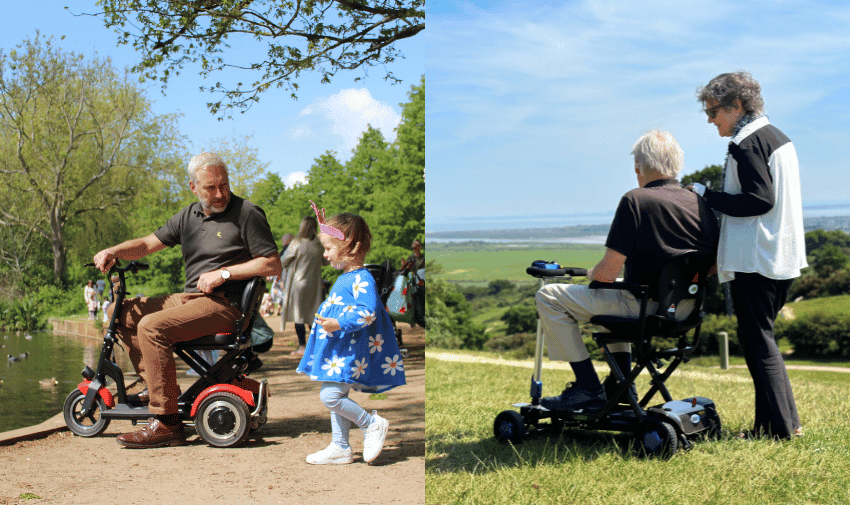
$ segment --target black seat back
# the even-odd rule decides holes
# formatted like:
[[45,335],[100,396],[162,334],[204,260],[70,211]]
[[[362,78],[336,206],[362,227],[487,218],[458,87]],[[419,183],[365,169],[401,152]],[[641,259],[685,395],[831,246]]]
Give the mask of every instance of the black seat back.
[[254,321],[266,287],[266,283],[264,277],[254,277],[248,281],[242,295],[239,308],[242,314],[241,318],[236,322],[234,330],[239,336],[239,344],[247,342],[250,338]]
[[693,251],[675,258],[665,266],[660,275],[656,287],[658,307],[655,316],[663,319],[696,324],[701,319],[700,311],[706,296],[706,289],[708,273],[714,263],[715,257],[710,253]]
[[382,303],[386,305],[389,295],[392,290],[394,281],[389,260],[387,260],[380,264],[365,264],[364,267],[368,270],[375,280]]

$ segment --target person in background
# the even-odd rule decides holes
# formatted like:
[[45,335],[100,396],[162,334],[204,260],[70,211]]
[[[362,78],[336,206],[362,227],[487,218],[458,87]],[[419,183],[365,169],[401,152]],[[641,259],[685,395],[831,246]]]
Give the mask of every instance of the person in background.
[[117,284],[120,278],[116,275],[112,275],[110,288],[106,295],[102,305],[103,315],[103,322],[105,323],[109,322],[109,315],[107,312],[109,306],[114,302],[115,298],[115,291],[118,287]]
[[410,272],[410,281],[413,291],[414,319],[410,323],[411,328],[417,324],[424,328],[425,312],[425,281],[419,271],[425,267],[425,257],[422,251],[422,244],[417,238],[411,243],[412,253],[403,263],[402,272]]
[[306,346],[306,336],[318,308],[322,302],[322,286],[321,267],[327,264],[323,257],[323,249],[317,234],[318,228],[316,218],[308,215],[302,221],[296,238],[292,240],[281,260],[282,266],[286,271],[283,293],[283,302],[281,312],[281,331],[283,331],[288,320],[294,322],[299,347],[291,354],[296,355],[303,354]]
[[738,323],[738,335],[755,388],[755,419],[752,431],[741,433],[744,438],[769,436],[783,439],[802,434],[802,427],[785,364],[776,342],[774,332],[775,319],[785,303],[792,282],[807,265],[798,161],[794,145],[784,133],[770,123],[763,110],[764,104],[759,83],[746,71],[718,75],[698,91],[698,96],[710,123],[716,125],[720,137],[730,137],[721,188],[711,189],[697,183],[687,187],[703,198],[708,206],[720,214],[721,231],[717,262],[719,282],[730,283],[732,301]]
[[98,304],[97,301],[96,289],[94,287],[94,280],[89,280],[84,288],[84,299],[86,303],[88,314],[88,320],[93,321],[95,318]]

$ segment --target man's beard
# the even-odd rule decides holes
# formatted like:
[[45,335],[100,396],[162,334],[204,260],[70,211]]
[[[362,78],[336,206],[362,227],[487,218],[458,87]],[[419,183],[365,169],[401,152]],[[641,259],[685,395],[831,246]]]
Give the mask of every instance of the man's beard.
[[215,206],[211,204],[208,200],[205,200],[199,197],[199,201],[203,209],[209,212],[214,213],[220,213],[225,211],[229,202],[229,195],[228,198],[221,206]]

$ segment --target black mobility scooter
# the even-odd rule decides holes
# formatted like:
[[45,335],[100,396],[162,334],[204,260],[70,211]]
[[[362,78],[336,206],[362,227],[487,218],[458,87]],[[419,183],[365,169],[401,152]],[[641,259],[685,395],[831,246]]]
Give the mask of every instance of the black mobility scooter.
[[[238,305],[243,316],[235,323],[232,333],[211,334],[191,341],[176,343],[173,351],[199,375],[197,381],[179,396],[179,413],[184,422],[194,423],[195,430],[202,439],[212,446],[223,447],[236,446],[245,440],[251,431],[266,423],[269,393],[266,380],[258,381],[245,377],[263,365],[250,346],[251,329],[265,286],[265,280],[259,276],[248,281]],[[128,398],[123,373],[114,361],[114,346],[119,343],[116,332],[117,322],[126,293],[125,273],[148,269],[148,264],[131,261],[123,268],[117,264],[110,269],[108,276],[118,273],[119,284],[116,290],[115,307],[104,340],[96,370],[86,366],[82,373],[85,380],[67,396],[64,406],[64,418],[70,430],[79,436],[92,437],[101,434],[113,419],[128,420],[135,424],[153,417],[146,405],[133,403]],[[196,351],[218,349],[225,353],[215,364],[207,363]],[[107,378],[114,382],[115,394],[107,388]]]
[[[721,422],[713,401],[696,395],[675,401],[664,384],[682,362],[686,362],[697,346],[703,316],[701,309],[705,296],[707,275],[713,262],[713,256],[692,252],[676,258],[664,267],[654,287],[625,282],[604,283],[592,280],[589,289],[616,289],[630,291],[640,302],[640,314],[635,318],[600,315],[592,317],[590,323],[607,328],[611,333],[594,333],[593,337],[603,350],[616,386],[607,389],[607,403],[600,409],[551,411],[541,405],[542,387],[541,379],[543,340],[540,322],[538,328],[534,375],[531,382],[531,403],[514,404],[520,411],[507,410],[499,414],[494,421],[494,435],[501,442],[520,443],[529,429],[542,428],[540,421],[550,419],[550,428],[559,430],[564,427],[594,430],[629,432],[634,433],[639,451],[646,456],[671,457],[679,448],[689,449],[696,438],[719,436],[721,428]],[[586,276],[587,270],[574,268],[560,268],[556,263],[527,268],[528,274],[541,279],[541,284],[559,277]],[[634,365],[631,370],[621,370],[610,356],[608,343],[627,342],[631,343]],[[638,402],[634,381],[645,368],[650,375],[650,389]],[[674,348],[658,349],[653,343],[653,337],[673,338],[677,343]],[[660,392],[664,403],[648,406],[653,396]],[[649,313],[650,299],[658,303],[658,309]],[[669,362],[662,374],[663,362]],[[693,329],[693,337],[687,335]]]

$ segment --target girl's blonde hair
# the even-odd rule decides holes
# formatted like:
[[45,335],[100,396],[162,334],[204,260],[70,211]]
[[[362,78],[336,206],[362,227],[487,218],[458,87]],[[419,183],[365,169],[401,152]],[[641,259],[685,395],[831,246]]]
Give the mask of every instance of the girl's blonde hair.
[[340,252],[345,255],[364,255],[371,249],[371,240],[372,236],[368,226],[363,218],[358,215],[347,213],[340,213],[326,220],[326,224],[330,225],[342,231],[347,239],[345,245]]

